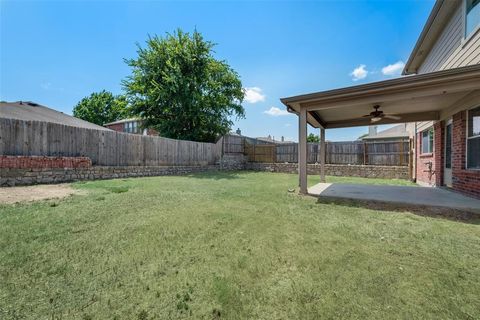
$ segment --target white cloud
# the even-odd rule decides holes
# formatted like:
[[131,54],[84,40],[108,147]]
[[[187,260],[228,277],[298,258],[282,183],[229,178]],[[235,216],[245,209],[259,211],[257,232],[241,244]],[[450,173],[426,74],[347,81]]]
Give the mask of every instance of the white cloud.
[[268,110],[264,111],[264,113],[269,115],[272,116],[283,116],[290,115],[290,114],[287,110],[283,110],[279,108],[275,107],[272,107]]
[[285,126],[286,127],[291,127],[291,124],[290,123],[286,123]]
[[367,77],[368,73],[368,72],[366,69],[366,65],[362,64],[353,70],[350,74],[351,77],[352,75],[352,80],[355,81],[363,79]]
[[46,82],[41,84],[41,88],[45,90],[49,90],[51,88],[51,84],[50,82]]
[[246,87],[245,89],[244,87],[245,94],[245,98],[244,98],[246,102],[254,104],[254,103],[261,102],[265,101],[266,96],[262,93],[262,89],[258,87]]
[[382,73],[389,76],[400,75],[400,74],[403,69],[405,65],[406,64],[402,61],[398,61],[398,62],[386,66],[382,68]]
[[53,86],[51,82],[44,82],[40,84],[40,86],[43,90],[50,91],[64,91],[64,88],[60,87]]

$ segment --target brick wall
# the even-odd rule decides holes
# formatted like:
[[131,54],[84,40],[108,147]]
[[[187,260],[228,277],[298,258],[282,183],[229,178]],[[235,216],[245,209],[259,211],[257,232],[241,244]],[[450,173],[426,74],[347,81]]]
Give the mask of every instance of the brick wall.
[[118,132],[123,132],[124,128],[124,124],[122,123],[118,123],[116,124],[106,125],[105,127]]
[[417,133],[416,144],[418,146],[416,149],[416,158],[417,162],[416,169],[416,179],[418,184],[425,185],[435,185],[435,164],[433,152],[432,154],[421,154],[421,133]]
[[444,150],[443,146],[444,136],[444,122],[441,121],[434,124],[434,144],[433,153],[422,154],[422,147],[421,143],[422,137],[422,132],[418,132],[416,138],[416,158],[417,162],[416,169],[416,182],[422,185],[439,186],[443,185],[443,170]]
[[90,158],[86,157],[59,157],[37,156],[10,156],[0,155],[0,168],[83,168],[92,166],[92,162]]
[[[365,165],[345,165],[325,164],[325,174],[332,176],[347,176],[358,177],[373,178],[396,179],[409,179],[409,171],[407,166],[387,166]],[[295,163],[256,163],[250,162],[245,165],[246,170],[274,172],[289,173],[295,174],[298,173],[298,165]],[[307,164],[307,171],[309,175],[320,175],[320,164]]]
[[[105,127],[118,132],[124,132],[124,123],[119,123],[115,124],[107,125]],[[156,130],[149,128],[147,130],[147,135],[152,136],[158,136],[158,132]],[[143,135],[143,131],[142,129],[142,133]]]
[[[453,116],[452,129],[452,189],[468,195],[480,198],[480,170],[470,170],[466,169],[466,131],[467,115],[466,111],[461,111]],[[416,172],[417,182],[422,185],[443,186],[445,153],[445,121],[440,121],[434,124],[434,153],[425,155],[421,155],[421,132],[417,133],[416,142],[416,157],[417,161]],[[428,170],[427,163],[432,162],[432,175]]]
[[480,198],[480,170],[466,169],[466,125],[467,115],[466,110],[453,115],[453,133],[452,140],[453,138],[452,161],[452,188],[463,193]]

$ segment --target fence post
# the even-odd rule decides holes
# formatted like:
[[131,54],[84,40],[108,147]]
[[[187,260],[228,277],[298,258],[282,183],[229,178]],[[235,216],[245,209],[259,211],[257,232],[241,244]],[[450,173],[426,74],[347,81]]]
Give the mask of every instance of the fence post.
[[366,165],[367,163],[367,142],[364,142],[363,147],[363,165]]
[[403,163],[404,157],[404,148],[403,141],[402,139],[399,143],[400,150],[399,163],[400,161],[399,165],[400,167]]

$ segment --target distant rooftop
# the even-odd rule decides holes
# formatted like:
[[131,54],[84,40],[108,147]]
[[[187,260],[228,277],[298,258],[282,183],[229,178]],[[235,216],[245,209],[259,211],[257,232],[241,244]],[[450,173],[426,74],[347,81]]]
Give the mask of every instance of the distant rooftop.
[[409,137],[409,133],[406,129],[406,125],[404,124],[399,124],[392,127],[390,128],[379,132],[373,135],[370,135],[370,134],[366,136],[361,138],[362,140],[379,139],[403,138],[407,138]]
[[30,101],[18,101],[16,102],[0,102],[0,118],[14,119],[26,121],[40,121],[61,124],[75,127],[100,130],[111,130],[106,128],[80,119]]
[[269,135],[268,137],[256,137],[255,139],[266,142],[273,143],[281,144],[282,143],[296,143],[293,141],[288,141],[283,138],[282,136],[280,140],[276,140],[275,137],[273,137]]
[[119,124],[128,122],[137,121],[141,121],[141,119],[135,118],[126,118],[128,119],[123,119],[108,123],[104,124],[105,126]]

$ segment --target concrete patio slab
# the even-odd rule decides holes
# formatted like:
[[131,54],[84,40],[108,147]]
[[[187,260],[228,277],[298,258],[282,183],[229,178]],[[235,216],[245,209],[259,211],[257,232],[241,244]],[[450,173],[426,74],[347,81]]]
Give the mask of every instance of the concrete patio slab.
[[387,203],[392,203],[402,205],[416,205],[466,210],[480,214],[480,200],[468,197],[445,189],[428,187],[404,186],[373,185],[353,184],[342,184],[320,183],[308,189],[308,194],[319,197],[337,199],[369,201]]

